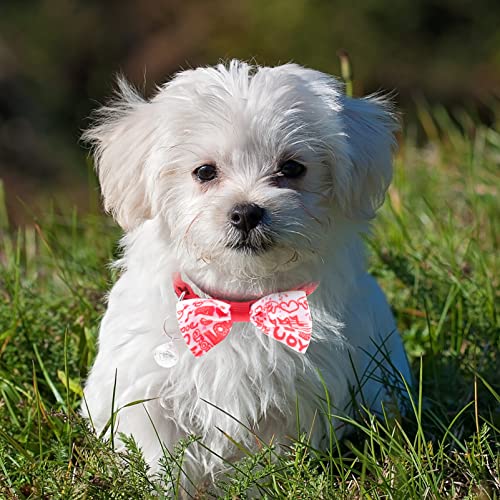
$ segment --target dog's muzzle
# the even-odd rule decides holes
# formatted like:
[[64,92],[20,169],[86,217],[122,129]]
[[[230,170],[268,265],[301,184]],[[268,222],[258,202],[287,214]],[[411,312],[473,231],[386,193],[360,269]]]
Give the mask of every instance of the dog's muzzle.
[[267,214],[265,209],[253,203],[247,204],[238,204],[233,207],[228,215],[230,226],[227,247],[235,250],[245,252],[251,254],[256,254],[264,252],[273,244],[273,240],[265,223],[265,219]]

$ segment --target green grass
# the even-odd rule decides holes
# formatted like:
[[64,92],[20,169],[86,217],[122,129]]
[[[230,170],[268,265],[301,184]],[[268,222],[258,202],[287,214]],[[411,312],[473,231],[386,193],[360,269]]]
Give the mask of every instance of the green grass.
[[[356,423],[356,432],[337,446],[333,441],[328,451],[312,450],[306,436],[299,436],[287,454],[278,457],[271,443],[262,443],[257,454],[249,453],[218,486],[220,495],[231,498],[260,495],[270,498],[398,498],[499,498],[500,483],[499,444],[500,431],[499,292],[499,193],[500,133],[476,124],[465,112],[451,117],[445,110],[420,107],[420,121],[426,133],[426,147],[416,148],[413,128],[406,129],[396,163],[396,177],[368,244],[371,254],[370,267],[387,294],[396,315],[418,383],[410,414],[403,419],[377,419],[369,414]],[[53,209],[26,227],[9,230],[5,211],[0,210],[0,497],[13,498],[162,498],[162,487],[146,475],[147,468],[133,440],[128,440],[128,452],[118,456],[107,442],[96,439],[76,413],[82,395],[81,385],[94,356],[98,324],[104,310],[104,294],[116,277],[106,264],[115,257],[119,232],[111,220],[95,214],[61,216]],[[188,440],[164,461],[164,481],[178,493],[176,471]]]

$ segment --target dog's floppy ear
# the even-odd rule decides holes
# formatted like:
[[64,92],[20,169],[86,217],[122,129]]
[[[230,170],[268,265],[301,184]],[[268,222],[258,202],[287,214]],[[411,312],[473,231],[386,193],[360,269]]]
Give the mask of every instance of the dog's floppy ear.
[[304,81],[315,96],[320,97],[326,113],[322,127],[323,140],[326,159],[333,169],[333,196],[336,203],[347,216],[356,218],[369,219],[373,218],[377,209],[381,204],[392,177],[392,154],[396,144],[394,134],[399,128],[399,123],[389,100],[379,97],[371,96],[359,99],[349,97],[344,94],[342,87],[337,80],[328,75],[292,64],[281,66],[281,70],[296,75]]
[[395,133],[400,127],[396,116],[393,112],[390,102],[378,97],[369,97],[358,99],[341,96],[341,102],[340,113],[346,149],[343,153],[347,169],[344,173],[348,179],[345,191],[340,194],[339,202],[348,215],[365,219],[370,219],[374,217],[376,211],[383,202],[386,191],[392,179],[392,155],[396,146]]
[[96,112],[94,125],[83,134],[82,139],[92,145],[96,167],[101,187],[105,208],[125,230],[133,229],[141,222],[151,217],[151,205],[147,191],[147,165],[153,141],[154,126],[150,103],[142,98],[123,78],[119,78],[117,97],[108,105],[103,107]]

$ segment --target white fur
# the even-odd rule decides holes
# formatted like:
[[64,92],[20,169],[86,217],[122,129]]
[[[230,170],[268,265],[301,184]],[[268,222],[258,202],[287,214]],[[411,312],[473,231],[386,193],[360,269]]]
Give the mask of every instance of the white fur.
[[[357,401],[379,411],[381,402],[392,399],[389,378],[400,379],[393,367],[409,379],[408,363],[390,311],[378,284],[365,272],[362,239],[391,179],[391,157],[397,123],[387,104],[376,98],[352,99],[345,96],[340,85],[327,75],[292,64],[269,68],[233,61],[228,65],[184,71],[159,89],[153,98],[145,101],[122,80],[118,99],[100,112],[99,122],[84,135],[93,143],[105,206],[125,230],[123,258],[116,264],[124,271],[109,294],[109,304],[99,334],[99,351],[85,387],[86,404],[96,429],[101,430],[109,419],[116,371],[115,410],[133,401],[154,398],[147,403],[120,410],[116,430],[134,435],[154,471],[163,451],[157,435],[169,450],[185,435],[196,434],[215,455],[193,444],[184,469],[196,483],[225,468],[217,454],[229,460],[239,457],[236,449],[221,430],[251,449],[255,447],[255,438],[239,421],[255,431],[261,438],[281,443],[296,435],[296,401],[303,430],[311,432],[313,445],[320,447],[330,428],[322,399],[326,386],[332,402],[332,415],[349,411],[353,386]],[[181,270],[185,279],[216,298],[249,299],[319,279],[321,285],[309,300],[313,318],[313,342],[305,355],[299,354],[258,332],[249,324],[236,323],[227,339],[201,358],[194,358],[183,342],[174,342],[180,358],[174,368],[161,368],[153,359],[154,348],[166,341],[162,326],[179,338],[175,317],[175,298],[170,275]],[[225,246],[234,236],[227,217],[233,204],[258,203],[269,212],[268,228],[275,244],[262,254],[244,253]],[[291,156],[308,167],[302,179],[276,182],[275,173],[280,163]],[[202,186],[191,174],[198,166],[209,163],[217,165],[219,178]],[[356,390],[357,378],[363,378],[362,391]]]

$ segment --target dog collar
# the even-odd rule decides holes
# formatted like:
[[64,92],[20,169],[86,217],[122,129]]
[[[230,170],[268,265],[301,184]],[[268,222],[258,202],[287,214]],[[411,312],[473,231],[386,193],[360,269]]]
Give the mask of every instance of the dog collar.
[[[246,322],[250,321],[250,312],[253,305],[261,299],[256,299],[249,301],[230,301],[213,297],[211,297],[228,305],[231,311],[231,315],[234,322]],[[201,299],[201,297],[195,293],[191,286],[183,280],[180,272],[173,273],[173,283],[174,291],[179,300],[179,301],[195,299]],[[291,289],[293,291],[304,291],[307,297],[312,294],[317,288],[319,284],[318,282],[314,282]],[[279,293],[286,293],[284,292],[276,292]]]

